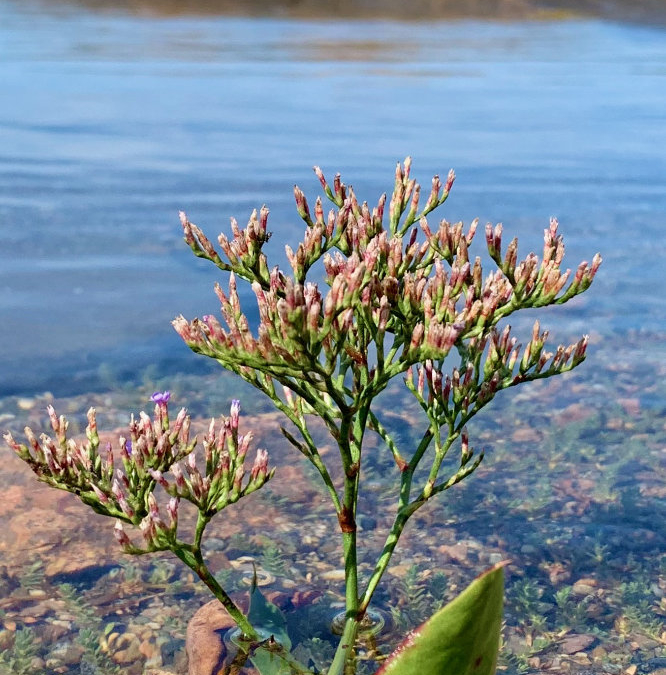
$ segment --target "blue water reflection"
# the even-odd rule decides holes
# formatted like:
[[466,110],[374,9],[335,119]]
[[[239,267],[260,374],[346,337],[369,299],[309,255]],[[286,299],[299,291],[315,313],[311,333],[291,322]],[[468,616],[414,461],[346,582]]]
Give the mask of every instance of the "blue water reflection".
[[243,222],[253,207],[269,203],[274,233],[268,251],[283,261],[282,245],[303,229],[290,200],[294,181],[312,195],[319,187],[309,168],[318,163],[330,174],[337,170],[369,201],[391,186],[393,163],[411,153],[417,178],[427,184],[432,174],[455,167],[459,179],[443,214],[450,219],[503,221],[508,233],[519,235],[524,249],[540,249],[542,232],[551,214],[560,217],[572,265],[602,250],[606,262],[591,294],[560,311],[557,338],[565,339],[593,326],[602,336],[619,341],[628,330],[664,331],[663,297],[666,213],[666,46],[663,30],[594,21],[490,23],[470,22],[311,21],[227,18],[151,19],[71,11],[47,12],[8,2],[0,5],[0,55],[4,92],[0,108],[0,355],[0,394],[54,390],[59,394],[103,386],[97,366],[102,363],[125,379],[154,363],[168,373],[203,368],[172,332],[168,321],[179,312],[189,315],[213,311],[217,303],[211,289],[216,270],[192,257],[181,240],[177,211],[182,208],[211,235],[225,228],[231,214]]

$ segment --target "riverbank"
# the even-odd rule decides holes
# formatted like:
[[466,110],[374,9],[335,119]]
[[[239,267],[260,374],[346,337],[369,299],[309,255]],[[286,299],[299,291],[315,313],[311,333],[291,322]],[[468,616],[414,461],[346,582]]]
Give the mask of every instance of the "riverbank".
[[480,18],[502,20],[576,18],[599,18],[617,21],[630,21],[666,24],[666,3],[662,0],[413,0],[408,3],[397,0],[335,0],[325,3],[320,0],[250,0],[241,3],[236,0],[52,0],[44,2],[45,6],[77,6],[95,10],[117,11],[141,14],[171,16],[226,14],[241,16],[278,16],[296,18],[393,18],[402,20]]

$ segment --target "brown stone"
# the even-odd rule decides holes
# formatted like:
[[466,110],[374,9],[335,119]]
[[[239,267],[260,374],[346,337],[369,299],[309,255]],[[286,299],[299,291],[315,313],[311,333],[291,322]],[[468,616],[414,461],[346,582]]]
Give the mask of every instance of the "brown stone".
[[46,644],[53,644],[70,631],[65,626],[54,624],[47,624],[41,632],[42,641]]
[[571,655],[583,651],[592,645],[596,640],[595,636],[587,634],[569,634],[560,642],[560,648],[563,653]]
[[591,653],[592,658],[596,661],[603,661],[607,656],[607,652],[603,647],[599,645],[594,648]]
[[468,557],[468,546],[461,542],[451,545],[442,545],[438,547],[437,551],[444,555],[447,560],[445,561],[466,562]]
[[6,629],[0,629],[0,651],[9,650],[12,646],[14,642],[14,633]]
[[147,659],[153,659],[159,651],[159,647],[154,641],[146,639],[142,641],[139,647],[140,653]]
[[188,624],[186,638],[186,649],[188,657],[188,675],[217,675],[222,672],[222,668],[227,654],[224,638],[225,632],[234,627],[235,623],[218,600],[212,600],[203,606],[197,611]]
[[595,593],[599,585],[596,579],[590,578],[580,578],[573,584],[572,589],[573,594],[577,596],[585,596],[590,595]]
[[528,427],[519,427],[513,432],[512,437],[513,442],[537,442],[541,440],[541,434],[536,430],[532,428]]
[[640,413],[640,400],[637,398],[619,398],[615,400],[621,406],[628,415],[634,416],[638,416]]
[[125,633],[117,640],[118,644],[128,645],[123,649],[119,649],[112,654],[112,658],[116,663],[126,665],[134,664],[138,661],[143,662],[143,656],[140,650],[140,643],[136,636]]
[[59,665],[71,665],[80,663],[83,654],[85,650],[82,646],[74,643],[67,643],[52,650],[50,654],[50,658],[56,660]]

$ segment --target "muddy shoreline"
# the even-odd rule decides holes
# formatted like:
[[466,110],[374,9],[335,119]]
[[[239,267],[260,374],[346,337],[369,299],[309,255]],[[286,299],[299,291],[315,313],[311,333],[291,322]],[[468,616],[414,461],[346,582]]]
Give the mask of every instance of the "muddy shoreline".
[[406,4],[398,0],[334,0],[324,3],[319,0],[249,0],[240,4],[237,0],[44,0],[40,5],[54,9],[72,7],[155,16],[195,16],[220,14],[301,18],[383,18],[404,20],[445,19],[544,20],[563,18],[598,18],[615,21],[644,22],[666,26],[666,2],[662,0],[637,0],[630,2],[623,0],[416,0]]

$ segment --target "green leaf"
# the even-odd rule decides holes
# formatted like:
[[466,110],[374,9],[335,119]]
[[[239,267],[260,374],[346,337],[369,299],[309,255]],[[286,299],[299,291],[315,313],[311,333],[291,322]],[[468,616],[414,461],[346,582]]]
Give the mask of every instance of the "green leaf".
[[258,647],[253,653],[251,657],[252,665],[263,675],[290,675],[294,672],[288,663],[280,653],[271,651],[270,647]]
[[498,656],[503,599],[503,567],[505,563],[500,563],[478,577],[456,598],[409,635],[378,671],[376,675],[494,675]]
[[[285,617],[277,606],[267,600],[260,591],[256,582],[257,578],[255,571],[250,592],[250,603],[247,618],[261,636],[263,642],[250,648],[251,654],[250,658],[255,668],[263,675],[288,675],[294,672],[305,672],[305,666],[300,669],[293,666],[287,658],[291,647],[291,641],[288,635]],[[241,647],[241,643],[237,642]]]
[[271,602],[267,601],[259,589],[256,583],[256,571],[255,571],[250,592],[250,600],[249,611],[247,617],[249,621],[261,635],[267,639],[272,637],[284,647],[287,652],[291,647],[291,642],[287,632],[287,626],[285,617],[279,608]]

